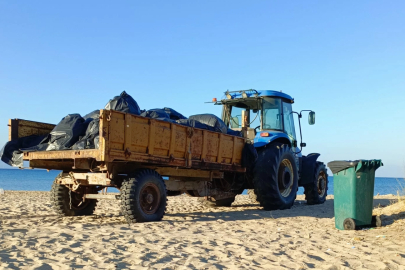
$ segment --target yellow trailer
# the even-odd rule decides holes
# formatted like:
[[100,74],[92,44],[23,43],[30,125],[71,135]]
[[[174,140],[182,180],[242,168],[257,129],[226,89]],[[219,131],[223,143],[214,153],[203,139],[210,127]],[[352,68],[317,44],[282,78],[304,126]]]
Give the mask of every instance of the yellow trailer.
[[[98,199],[120,199],[122,211],[129,222],[155,221],[162,219],[166,205],[166,196],[180,194],[184,192],[192,196],[204,197],[219,205],[230,205],[238,192],[232,187],[232,179],[240,177],[246,170],[242,165],[242,152],[246,142],[245,138],[185,126],[178,124],[110,110],[100,110],[99,129],[99,149],[24,152],[23,159],[29,162],[29,167],[64,171],[55,180],[51,192],[51,197],[55,210],[62,215],[88,215],[93,213]],[[55,125],[12,118],[9,122],[9,140],[28,136],[49,134]],[[108,187],[114,187],[120,189],[120,195],[111,195],[105,192]]]

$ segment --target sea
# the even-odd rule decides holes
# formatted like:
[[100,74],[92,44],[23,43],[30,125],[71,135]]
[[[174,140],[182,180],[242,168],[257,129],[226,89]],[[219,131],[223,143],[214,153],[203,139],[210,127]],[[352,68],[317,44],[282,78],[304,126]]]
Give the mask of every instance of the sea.
[[[61,172],[59,171],[33,170],[5,169],[0,169],[0,189],[6,190],[23,191],[49,191],[54,179]],[[379,195],[396,194],[404,195],[405,187],[405,179],[401,178],[376,177],[375,182],[374,195],[381,194]],[[329,195],[333,195],[333,178],[331,175],[329,178],[328,193]],[[304,190],[301,186],[298,191],[299,195],[303,194]],[[111,189],[110,192],[118,191],[115,189]],[[245,190],[243,194],[247,194],[247,190]]]

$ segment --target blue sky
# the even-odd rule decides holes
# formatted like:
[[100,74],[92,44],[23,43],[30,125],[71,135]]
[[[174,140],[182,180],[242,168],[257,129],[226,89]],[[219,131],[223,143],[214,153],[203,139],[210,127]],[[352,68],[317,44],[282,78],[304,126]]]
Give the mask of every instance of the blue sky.
[[316,126],[303,125],[303,137],[308,146],[303,153],[320,152],[322,161],[378,158],[383,160],[385,166],[377,171],[377,176],[400,177],[405,175],[405,126],[403,121],[405,92],[405,1],[141,1],[71,1],[63,3],[52,1],[1,1],[0,6],[0,127],[0,142],[7,142],[7,122],[10,117],[56,123],[68,113],[86,113],[104,106],[110,98],[125,90],[134,97],[142,109],[170,106],[187,115],[206,112],[220,114],[220,108],[204,102],[223,95],[223,91],[254,88],[282,90],[295,98],[294,110],[309,109],[316,111]]

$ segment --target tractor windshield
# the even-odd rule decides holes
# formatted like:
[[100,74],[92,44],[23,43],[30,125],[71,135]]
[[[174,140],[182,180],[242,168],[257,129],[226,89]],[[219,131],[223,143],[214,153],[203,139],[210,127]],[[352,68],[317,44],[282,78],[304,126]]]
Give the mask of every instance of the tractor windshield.
[[263,124],[262,129],[265,130],[271,129],[274,130],[283,130],[282,121],[282,103],[281,99],[266,97],[265,97],[262,104]]

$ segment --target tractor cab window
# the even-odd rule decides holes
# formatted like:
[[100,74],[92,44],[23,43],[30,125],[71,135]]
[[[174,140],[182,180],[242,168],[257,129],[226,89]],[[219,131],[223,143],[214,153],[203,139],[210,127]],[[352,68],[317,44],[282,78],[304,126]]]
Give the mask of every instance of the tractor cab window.
[[294,122],[293,114],[292,109],[292,105],[289,103],[287,103],[283,102],[283,111],[284,129],[285,131],[290,138],[291,141],[295,141],[296,139],[295,129]]
[[282,103],[280,99],[265,97],[263,100],[263,105],[262,103],[263,111],[263,117],[262,115],[263,120],[263,124],[262,129],[265,130],[273,129],[274,130],[283,130],[282,123],[282,112],[281,103]]
[[[236,129],[241,130],[243,121],[245,121],[246,126],[252,128],[256,128],[254,127],[260,126],[260,111],[255,109],[256,110],[248,109],[250,108],[245,108],[233,106],[231,106],[230,109],[231,110],[229,122],[229,127],[232,129]],[[245,111],[244,116],[245,114],[246,119],[242,119],[242,111]]]
[[233,106],[232,105],[231,112],[230,123],[229,127],[232,129],[242,128],[242,111],[245,109]]

